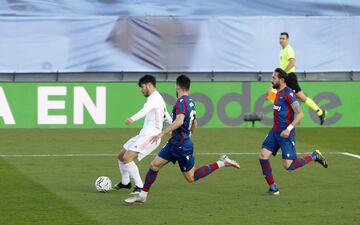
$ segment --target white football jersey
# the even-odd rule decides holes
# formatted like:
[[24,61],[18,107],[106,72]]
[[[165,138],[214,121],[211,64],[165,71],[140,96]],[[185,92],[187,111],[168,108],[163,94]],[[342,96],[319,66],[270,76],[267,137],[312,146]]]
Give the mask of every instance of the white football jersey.
[[151,95],[147,97],[147,100],[142,109],[132,116],[131,119],[134,121],[141,119],[145,116],[144,123],[143,127],[140,132],[140,135],[155,135],[161,132],[163,127],[164,122],[168,123],[172,123],[172,119],[167,111],[165,101],[161,95],[158,91],[154,91]]

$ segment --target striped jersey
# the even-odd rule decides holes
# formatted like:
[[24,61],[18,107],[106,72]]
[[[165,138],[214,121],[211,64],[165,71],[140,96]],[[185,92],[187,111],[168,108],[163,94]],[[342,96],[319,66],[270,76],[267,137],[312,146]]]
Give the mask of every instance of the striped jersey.
[[291,124],[294,119],[294,115],[295,115],[294,111],[291,105],[295,102],[297,102],[294,91],[290,88],[289,87],[285,87],[285,88],[278,92],[275,99],[273,108],[274,118],[273,130],[277,133],[281,133],[284,130]]

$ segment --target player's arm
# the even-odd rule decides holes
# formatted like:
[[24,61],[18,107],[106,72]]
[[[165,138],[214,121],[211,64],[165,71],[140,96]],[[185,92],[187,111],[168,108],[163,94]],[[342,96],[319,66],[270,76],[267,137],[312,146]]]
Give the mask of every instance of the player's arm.
[[165,122],[166,126],[170,126],[172,122],[172,118],[168,112],[169,111],[165,110],[164,119],[164,124]]
[[288,64],[286,68],[284,69],[286,73],[287,72],[288,73],[295,65],[296,61],[295,57],[295,53],[293,49],[292,48],[288,48],[287,53],[286,51],[286,56],[288,59]]
[[183,113],[177,115],[175,121],[172,122],[170,126],[165,129],[160,133],[157,135],[152,137],[151,139],[151,143],[153,143],[157,141],[158,139],[162,138],[165,134],[170,133],[175,130],[182,126],[184,122],[185,116],[185,114],[181,114]]
[[280,134],[282,136],[280,137],[287,138],[290,134],[290,133],[301,121],[304,115],[302,110],[298,101],[294,101],[291,105],[291,106],[295,113],[295,115],[294,119],[290,125]]
[[194,119],[190,130],[192,134],[193,132],[194,134],[194,132],[198,126],[198,124],[197,119]]
[[290,124],[294,127],[298,125],[301,121],[304,115],[302,110],[298,101],[296,101],[292,103],[291,106],[295,113],[295,116],[293,122]]
[[125,122],[126,125],[130,125],[134,122],[144,117],[147,113],[151,111],[155,105],[153,102],[148,101],[144,104],[143,108],[136,113],[132,116],[131,117],[126,119]]
[[291,58],[290,57],[289,62],[287,66],[284,70],[284,71],[288,73],[295,65],[296,63],[296,59],[295,58]]

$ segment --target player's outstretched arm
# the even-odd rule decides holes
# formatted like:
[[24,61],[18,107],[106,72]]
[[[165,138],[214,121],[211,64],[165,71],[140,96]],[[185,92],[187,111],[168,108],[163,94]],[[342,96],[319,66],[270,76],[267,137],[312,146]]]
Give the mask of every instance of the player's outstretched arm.
[[155,105],[152,101],[147,101],[144,105],[142,109],[140,110],[135,114],[129,118],[126,119],[125,122],[126,125],[129,125],[138,120],[146,116],[146,114],[152,110]]
[[295,113],[295,117],[291,124],[280,134],[282,136],[280,137],[287,138],[290,134],[291,130],[300,123],[304,115],[302,110],[298,101],[294,101],[291,105]]
[[184,122],[185,116],[184,114],[178,114],[176,117],[175,121],[172,122],[170,126],[157,135],[152,137],[150,141],[151,143],[155,143],[158,139],[162,138],[165,134],[169,133],[177,129],[181,126],[182,126]]

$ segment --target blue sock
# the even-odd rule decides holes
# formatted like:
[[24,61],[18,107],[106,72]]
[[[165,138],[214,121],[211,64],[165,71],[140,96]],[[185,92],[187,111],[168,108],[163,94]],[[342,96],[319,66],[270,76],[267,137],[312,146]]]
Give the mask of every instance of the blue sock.
[[259,160],[262,170],[264,176],[266,181],[271,189],[273,190],[277,190],[277,186],[274,180],[272,173],[272,168],[269,160],[267,159],[259,159]]
[[[306,165],[307,164],[313,161],[314,159],[313,154],[311,154],[306,156],[305,156],[301,158],[294,159],[291,164],[287,169],[288,170],[295,170]],[[316,160],[316,156],[315,154],[315,158]]]
[[312,157],[312,160],[316,160],[317,158],[317,156],[314,152],[309,155]]
[[143,187],[143,191],[148,192],[149,192],[150,189],[152,185],[155,181],[157,177],[158,173],[158,171],[156,171],[151,168],[150,168],[147,174],[146,173],[145,182]]
[[220,168],[216,162],[210,164],[202,166],[196,170],[195,169],[194,176],[194,181],[196,181],[207,176],[214,171]]
[[278,188],[275,182],[274,184],[270,185],[270,189],[274,191],[277,190],[278,190]]

